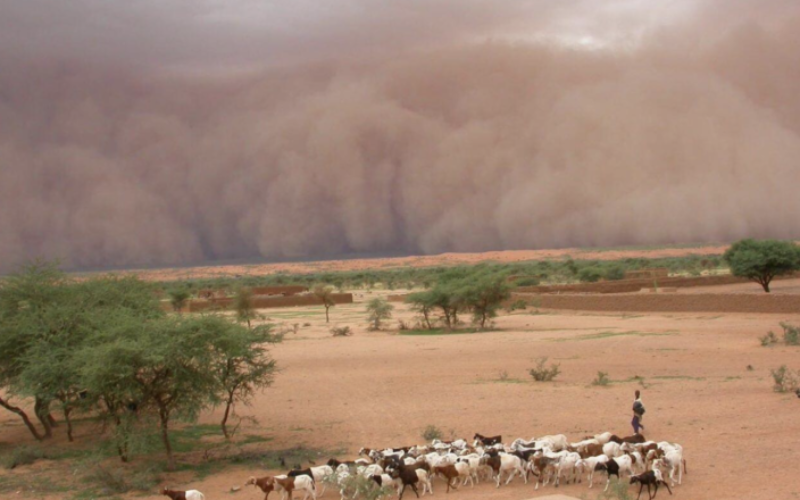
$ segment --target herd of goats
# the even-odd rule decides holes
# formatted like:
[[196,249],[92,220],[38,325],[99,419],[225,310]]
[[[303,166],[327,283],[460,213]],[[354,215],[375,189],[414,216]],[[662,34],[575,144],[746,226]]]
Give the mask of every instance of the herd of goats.
[[[362,448],[359,453],[360,458],[352,461],[329,460],[327,464],[303,469],[298,467],[284,475],[251,477],[246,483],[262,490],[267,500],[271,491],[281,491],[281,500],[292,499],[292,492],[298,490],[304,492],[303,500],[314,500],[324,494],[328,485],[336,486],[342,500],[353,499],[371,490],[370,498],[395,491],[401,500],[406,487],[410,487],[417,497],[426,493],[433,494],[432,479],[438,476],[446,482],[447,492],[467,484],[473,486],[482,480],[492,481],[498,489],[505,474],[506,485],[519,476],[527,485],[529,476],[534,476],[536,489],[552,482],[556,488],[560,484],[581,483],[584,477],[592,488],[595,472],[606,473],[606,491],[613,475],[619,480],[624,473],[630,477],[630,484],[640,484],[638,499],[646,486],[650,500],[654,499],[660,486],[665,486],[671,495],[670,484],[663,478],[668,477],[671,485],[681,484],[686,468],[682,447],[677,443],[647,441],[640,433],[622,438],[607,432],[571,444],[565,435],[552,435],[528,440],[518,439],[504,446],[501,436],[487,437],[476,433],[472,447],[463,439],[448,442],[433,440],[430,445],[380,449]],[[176,500],[206,500],[198,490],[181,491],[163,489],[160,493]]]

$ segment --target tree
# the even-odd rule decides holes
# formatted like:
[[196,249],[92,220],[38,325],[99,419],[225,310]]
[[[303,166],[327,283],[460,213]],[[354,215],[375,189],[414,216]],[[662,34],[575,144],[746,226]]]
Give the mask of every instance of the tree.
[[510,292],[511,288],[506,279],[502,276],[497,276],[487,275],[470,281],[470,283],[462,288],[461,294],[463,301],[472,312],[474,322],[478,324],[482,330],[485,328],[487,319],[496,317],[498,309],[503,301],[507,300],[511,296]]
[[335,305],[333,297],[333,288],[330,286],[322,284],[319,284],[313,287],[312,292],[322,303],[325,307],[326,323],[329,323],[329,309]]
[[379,297],[373,299],[368,302],[367,307],[368,318],[371,325],[370,328],[374,330],[379,330],[383,320],[391,319],[394,307],[384,299]]
[[[218,357],[217,350],[208,347],[223,344],[222,340],[231,323],[222,318],[207,316],[187,318],[163,317],[141,322],[130,316],[119,316],[111,321],[110,328],[99,331],[79,357],[82,361],[82,378],[88,391],[101,397],[118,428],[125,425],[128,412],[156,416],[167,458],[168,468],[173,469],[175,464],[169,434],[170,425],[175,418],[190,421],[195,420],[200,411],[212,405],[219,386],[214,368]],[[121,458],[127,459],[127,435],[123,433]]]
[[271,334],[271,325],[263,325],[251,330],[246,330],[230,325],[227,329],[227,334],[222,341],[218,343],[216,347],[219,351],[215,372],[222,392],[222,402],[225,408],[221,422],[221,429],[226,439],[230,439],[227,423],[236,403],[241,401],[246,405],[256,391],[271,385],[277,370],[276,363],[270,356],[264,344],[280,342],[282,337]]
[[239,287],[236,291],[233,302],[234,309],[236,313],[237,320],[246,323],[249,329],[251,327],[251,321],[259,317],[253,304],[253,293],[251,288],[245,287]]
[[168,291],[170,298],[170,302],[175,312],[180,312],[187,302],[191,295],[188,290],[183,288],[179,288]]
[[79,365],[74,358],[74,353],[80,349],[93,332],[106,326],[109,316],[123,312],[138,319],[163,316],[151,286],[133,277],[102,277],[78,282],[69,279],[59,271],[54,263],[34,262],[7,278],[0,288],[0,322],[3,326],[3,333],[0,337],[0,386],[6,387],[7,394],[34,398],[34,413],[43,427],[43,434],[39,433],[19,407],[4,400],[3,406],[20,416],[36,439],[51,437],[55,421],[50,412],[52,402],[59,401],[66,422],[68,439],[72,440],[71,412],[83,406],[84,393],[79,377]]
[[730,268],[733,275],[747,278],[760,284],[766,293],[770,292],[769,284],[774,277],[800,270],[800,247],[789,241],[744,239],[735,243],[724,253],[723,258]]
[[405,301],[411,305],[412,310],[421,314],[425,323],[426,327],[430,330],[432,327],[430,316],[436,306],[434,293],[431,291],[424,291],[422,292],[417,292],[407,295]]

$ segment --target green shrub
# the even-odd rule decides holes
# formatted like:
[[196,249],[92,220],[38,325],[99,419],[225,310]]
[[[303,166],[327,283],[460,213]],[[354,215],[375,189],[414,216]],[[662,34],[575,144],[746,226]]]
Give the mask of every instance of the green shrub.
[[521,287],[536,286],[540,285],[540,280],[536,277],[526,276],[521,278],[514,281],[514,285]]
[[791,345],[795,346],[800,345],[800,328],[796,327],[787,323],[781,323],[781,327],[783,328],[783,340],[786,345]]
[[593,266],[580,269],[577,275],[579,281],[587,283],[593,283],[599,281],[603,276],[602,270]]
[[784,365],[783,365],[776,369],[770,371],[774,381],[773,390],[780,393],[788,392],[796,390],[798,386],[798,375],[794,373]]
[[620,264],[613,264],[606,270],[605,275],[605,280],[620,280],[624,279],[625,275],[625,267]]
[[592,381],[592,385],[597,386],[605,386],[609,385],[610,381],[609,377],[607,372],[599,371],[597,373],[597,377]]
[[525,310],[527,306],[527,304],[525,300],[521,299],[519,299],[508,306],[507,311],[512,312],[516,310]]
[[554,380],[560,373],[560,364],[551,364],[549,367],[545,366],[548,358],[546,357],[542,357],[537,360],[537,366],[528,371],[535,381],[542,382],[548,382]]
[[441,439],[444,433],[437,427],[433,425],[428,425],[424,430],[421,435],[424,440],[428,441],[432,441],[435,439]]

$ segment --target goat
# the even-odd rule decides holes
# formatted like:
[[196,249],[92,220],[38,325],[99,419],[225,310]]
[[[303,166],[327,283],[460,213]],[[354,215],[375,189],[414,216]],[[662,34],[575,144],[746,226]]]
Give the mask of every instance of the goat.
[[196,490],[178,491],[180,490],[171,490],[164,488],[162,488],[159,493],[169,497],[173,500],[205,500],[205,496],[200,491]]
[[602,450],[604,454],[610,458],[615,458],[623,454],[621,446],[618,442],[610,441],[604,445]]
[[573,452],[569,452],[560,459],[556,467],[556,474],[555,487],[559,487],[561,475],[565,475],[567,484],[568,484],[572,481],[576,481],[576,468],[577,462],[581,460],[580,454]]
[[[603,432],[605,433],[598,434],[593,436],[592,438],[596,440],[597,440],[600,445],[603,445],[608,442],[612,436],[612,433],[608,432]],[[584,439],[592,439],[588,437]]]
[[686,460],[683,458],[682,449],[675,448],[667,451],[661,449],[651,452],[656,460],[653,461],[652,468],[669,469],[669,477],[673,487],[675,486],[675,476],[677,471],[678,481],[678,485],[682,485],[682,474],[687,473]]
[[593,484],[593,477],[596,467],[600,463],[605,463],[610,459],[605,455],[600,455],[592,457],[583,458],[575,465],[581,475],[584,472],[588,472],[587,478],[589,482],[589,488],[592,488]]
[[603,454],[603,445],[596,443],[592,443],[585,446],[582,451],[578,451],[582,458],[586,458],[598,456]]
[[555,472],[559,459],[554,457],[550,457],[542,455],[538,456],[535,455],[529,463],[529,468],[532,474],[538,478],[535,486],[535,490],[538,490],[540,483],[544,486],[549,482],[549,477]]
[[[666,486],[671,496],[672,494],[670,487],[655,471],[648,471],[642,474],[631,476],[630,480],[630,484],[640,483],[640,489],[636,499],[639,500],[644,486],[647,486],[648,492],[649,500],[653,500],[656,496],[660,484]],[[655,491],[651,496],[651,485],[655,486]]]
[[490,446],[502,443],[502,436],[500,435],[489,437],[484,436],[478,433],[474,434],[474,446],[478,446],[479,443],[485,446]]
[[[402,497],[407,486],[410,486],[418,499],[420,495],[417,488],[417,483],[420,482],[420,476],[417,472],[418,470],[416,466],[406,466],[402,464],[395,467],[387,468],[387,471],[392,478],[401,482],[398,500],[402,500]],[[423,469],[422,472],[426,472]]]
[[610,483],[610,479],[612,475],[616,475],[619,481],[621,472],[626,472],[630,475],[632,475],[632,461],[631,457],[627,455],[615,458],[611,458],[605,463],[598,463],[595,470],[605,470],[608,475],[606,486],[604,491],[607,491]]
[[263,500],[267,500],[270,492],[274,491],[278,487],[282,491],[281,498],[285,498],[288,493],[289,500],[292,500],[292,494],[295,489],[306,491],[303,500],[307,500],[309,496],[314,500],[316,500],[316,489],[314,481],[312,477],[303,474],[294,477],[286,476],[267,476],[260,478],[250,477],[244,486],[251,484],[259,488],[266,494]]

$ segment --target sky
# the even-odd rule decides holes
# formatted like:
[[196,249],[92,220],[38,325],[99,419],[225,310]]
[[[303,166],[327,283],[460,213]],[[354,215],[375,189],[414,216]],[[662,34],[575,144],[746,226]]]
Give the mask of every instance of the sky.
[[376,253],[428,253],[506,249],[731,241],[743,237],[800,238],[800,201],[795,188],[800,175],[800,3],[793,0],[334,0],[325,1],[157,0],[0,0],[0,272],[9,272],[32,258],[57,259],[70,269],[175,265],[224,260],[278,260]]

